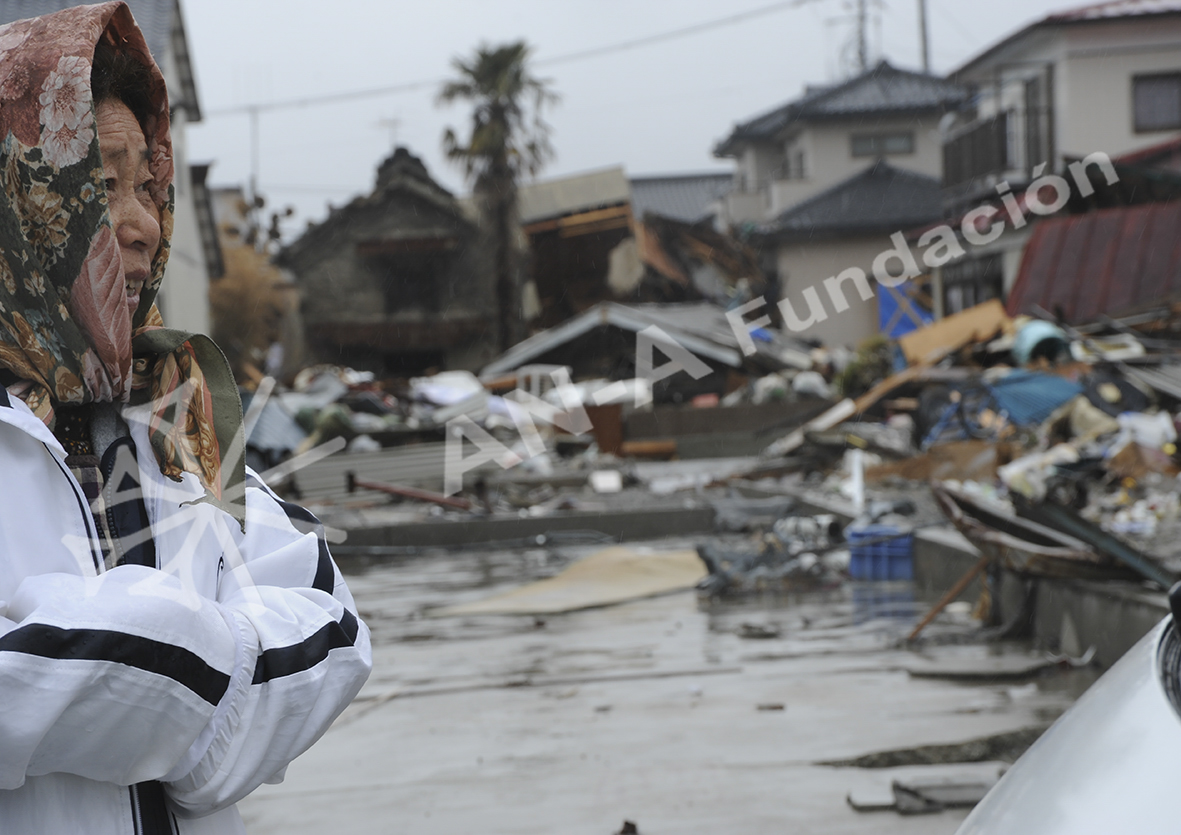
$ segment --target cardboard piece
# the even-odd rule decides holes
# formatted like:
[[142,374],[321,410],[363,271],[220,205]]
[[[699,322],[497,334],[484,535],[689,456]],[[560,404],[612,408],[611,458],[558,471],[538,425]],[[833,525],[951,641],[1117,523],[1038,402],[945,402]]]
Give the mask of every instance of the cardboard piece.
[[616,546],[595,553],[573,564],[556,576],[481,600],[431,611],[431,616],[452,616],[498,614],[553,614],[611,605],[641,598],[693,588],[706,576],[706,568],[695,550],[656,552],[645,549]]
[[924,328],[914,331],[899,338],[899,345],[909,363],[915,364],[927,361],[938,351],[955,351],[970,343],[989,341],[1001,332],[1012,329],[1012,321],[999,300],[993,299],[942,319]]

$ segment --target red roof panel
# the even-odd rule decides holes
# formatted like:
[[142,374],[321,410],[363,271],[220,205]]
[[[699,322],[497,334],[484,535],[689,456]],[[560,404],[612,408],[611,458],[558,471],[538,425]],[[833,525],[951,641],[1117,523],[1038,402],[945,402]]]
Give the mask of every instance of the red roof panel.
[[1181,300],[1181,201],[1113,209],[1042,221],[1035,228],[1025,250],[1018,276],[1007,302],[1009,315],[1032,312],[1035,305],[1053,313],[1059,310],[1068,322],[1076,324],[1092,321],[1100,314],[1118,315],[1165,301]]

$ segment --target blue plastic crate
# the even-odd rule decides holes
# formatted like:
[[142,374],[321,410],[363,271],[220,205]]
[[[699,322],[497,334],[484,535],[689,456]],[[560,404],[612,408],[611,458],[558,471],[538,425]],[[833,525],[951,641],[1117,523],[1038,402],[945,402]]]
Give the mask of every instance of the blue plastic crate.
[[890,525],[865,525],[846,528],[845,535],[850,545],[851,555],[849,567],[850,576],[856,580],[913,580],[912,552],[913,548],[913,534],[909,532],[891,539],[881,539],[901,533],[901,529]]

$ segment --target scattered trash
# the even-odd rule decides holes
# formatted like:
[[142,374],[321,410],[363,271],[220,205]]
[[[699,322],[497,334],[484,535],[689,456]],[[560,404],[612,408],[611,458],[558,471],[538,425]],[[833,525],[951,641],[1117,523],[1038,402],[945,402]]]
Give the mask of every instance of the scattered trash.
[[999,772],[994,779],[966,781],[949,778],[912,779],[905,781],[893,781],[892,786],[898,812],[905,815],[937,812],[947,808],[970,808],[979,803],[1000,778]]
[[758,624],[745,622],[740,625],[738,634],[740,638],[756,640],[765,640],[780,638],[780,630],[778,626],[766,624]]
[[616,470],[600,470],[591,473],[589,479],[592,489],[597,493],[619,493],[623,488],[623,478],[621,473]]
[[850,759],[818,762],[817,765],[833,767],[849,767],[871,769],[881,769],[906,766],[995,761],[1013,763],[1045,732],[1046,726],[1036,726],[951,744],[921,746],[877,752]]

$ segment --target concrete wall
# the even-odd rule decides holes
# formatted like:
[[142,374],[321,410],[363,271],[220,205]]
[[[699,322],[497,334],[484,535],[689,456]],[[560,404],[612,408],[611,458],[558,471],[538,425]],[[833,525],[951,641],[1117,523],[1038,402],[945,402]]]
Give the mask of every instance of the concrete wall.
[[[303,313],[306,324],[324,320],[333,321],[379,322],[386,318],[384,293],[379,279],[356,253],[357,242],[381,238],[391,230],[420,233],[425,237],[431,232],[460,236],[460,249],[453,269],[441,294],[441,306],[449,317],[485,315],[494,303],[491,282],[469,281],[467,269],[479,257],[475,250],[475,234],[458,228],[453,218],[423,202],[393,199],[367,211],[352,213],[347,224],[335,224],[330,239],[319,243],[315,255],[293,265],[304,293]],[[410,320],[431,318],[430,312],[410,308],[397,311],[396,317]]]
[[[1031,636],[1037,645],[1049,650],[1078,657],[1094,646],[1096,663],[1105,668],[1110,666],[1157,624],[1169,611],[1165,593],[1146,589],[1142,584],[1117,581],[1086,581],[1042,578],[1036,581],[1032,609]],[[979,551],[958,532],[949,528],[923,531],[916,534],[913,554],[916,592],[925,599],[934,601],[940,597],[980,559]],[[1019,615],[1031,582],[1003,571],[1000,586],[1000,618],[1006,623]],[[974,603],[979,599],[982,588],[978,578],[957,599]]]
[[[828,241],[788,243],[780,244],[777,263],[783,296],[788,299],[801,319],[807,319],[809,308],[803,297],[805,288],[815,287],[828,318],[796,333],[800,337],[820,339],[826,345],[845,345],[854,347],[862,340],[878,332],[878,308],[876,294],[880,288],[871,275],[872,263],[877,254],[892,247],[887,235]],[[841,283],[850,308],[840,313],[835,311],[829,294],[823,284],[824,280],[851,267],[858,267],[865,270],[876,296],[863,302],[850,280]]]
[[766,216],[769,203],[769,194],[765,192],[754,192],[732,191],[723,198],[721,215],[728,224],[738,225],[747,222],[761,222]]
[[[210,314],[208,297],[209,279],[198,223],[190,174],[185,131],[187,116],[182,110],[174,111],[171,125],[175,168],[175,208],[174,227],[168,264],[157,302],[162,318],[168,327],[199,333],[208,333],[210,329]],[[178,83],[171,52],[163,69],[169,86]]]

